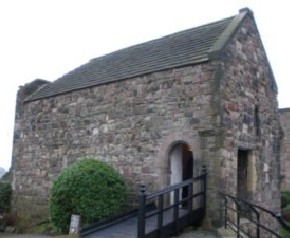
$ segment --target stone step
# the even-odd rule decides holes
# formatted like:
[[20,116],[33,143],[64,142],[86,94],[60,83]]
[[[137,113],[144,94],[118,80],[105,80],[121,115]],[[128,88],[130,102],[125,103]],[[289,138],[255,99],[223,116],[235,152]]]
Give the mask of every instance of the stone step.
[[[237,233],[231,229],[230,228],[226,229],[223,227],[217,230],[218,237],[221,238],[233,238],[237,237]],[[250,221],[249,220],[245,218],[241,218],[240,225],[246,232],[249,232],[248,227],[248,226],[250,223]],[[245,234],[246,233],[240,232],[240,236],[243,238],[248,238],[250,237]]]
[[236,238],[237,236],[237,234],[233,231],[231,229],[219,228],[217,231],[217,237],[220,238]]

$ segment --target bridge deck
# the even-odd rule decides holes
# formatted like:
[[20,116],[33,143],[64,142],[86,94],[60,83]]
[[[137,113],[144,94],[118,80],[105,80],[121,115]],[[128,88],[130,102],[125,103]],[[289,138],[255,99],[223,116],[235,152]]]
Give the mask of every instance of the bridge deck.
[[[137,216],[133,216],[123,220],[120,222],[111,226],[99,230],[87,235],[81,237],[93,238],[91,237],[106,238],[136,238],[137,236]],[[146,232],[149,232],[155,229],[156,229],[158,220],[156,215],[155,215],[147,219],[146,220]],[[173,221],[173,213],[172,209],[167,211],[163,214],[163,223],[164,225],[168,224]],[[180,211],[179,216],[181,217],[185,215],[187,211],[181,210]],[[153,212],[155,211],[151,211],[151,213]]]

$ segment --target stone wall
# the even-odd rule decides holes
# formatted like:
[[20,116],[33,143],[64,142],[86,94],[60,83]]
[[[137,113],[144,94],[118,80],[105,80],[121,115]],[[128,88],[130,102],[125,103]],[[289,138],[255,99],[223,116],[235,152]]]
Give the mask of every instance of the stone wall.
[[[279,179],[280,173],[279,155],[280,137],[280,131],[277,101],[277,91],[276,84],[263,47],[255,24],[252,18],[249,15],[245,20],[233,39],[226,49],[222,56],[225,70],[220,84],[221,90],[221,130],[222,132],[219,162],[222,166],[221,173],[221,181],[222,187],[226,192],[237,194],[257,204],[276,212],[280,211]],[[244,180],[244,188],[240,188],[238,182],[239,165],[238,160],[239,153],[247,156],[247,167],[244,176],[241,180]],[[264,224],[273,225],[272,217],[269,217],[264,220]],[[241,189],[246,189],[243,194],[239,194]]]
[[290,190],[290,108],[283,108],[279,110],[280,118],[281,125],[283,133],[283,139],[281,149],[281,175],[282,177],[281,190]]
[[169,168],[168,153],[173,143],[177,141],[184,141],[194,149],[193,153],[195,161],[199,160],[204,157],[199,146],[200,136],[204,138],[202,141],[203,151],[207,151],[215,146],[211,131],[215,129],[213,125],[215,115],[211,109],[213,86],[212,77],[215,65],[206,64],[189,67],[158,72],[132,79],[80,90],[50,98],[24,103],[22,113],[16,120],[15,135],[13,154],[13,185],[15,206],[20,213],[23,208],[23,203],[31,205],[29,212],[38,217],[38,211],[47,209],[50,188],[53,180],[63,168],[84,156],[92,156],[108,162],[114,166],[118,171],[126,176],[131,196],[131,202],[135,202],[135,195],[139,184],[144,184],[152,191],[169,185]]
[[[21,140],[21,134],[19,133],[22,129],[23,124],[22,124],[25,107],[24,109],[24,103],[25,99],[29,98],[31,95],[42,87],[49,84],[51,82],[44,80],[40,79],[36,79],[30,83],[25,84],[24,86],[20,86],[17,95],[15,115],[14,134],[13,142],[16,146]],[[13,197],[14,203],[20,202],[22,211],[23,211],[21,215],[19,214],[22,220],[27,221],[27,215],[30,216],[30,214],[37,214],[34,220],[38,221],[39,216],[40,217],[47,220],[48,215],[47,206],[48,202],[48,198],[42,197],[39,198],[38,193],[31,194],[28,196],[22,197],[18,197],[14,192]],[[18,161],[13,154],[12,159],[12,165],[10,175],[12,182],[12,186],[15,187],[17,181],[13,179],[15,172],[14,168],[19,168],[17,163]],[[30,164],[26,162],[25,171],[22,172],[26,173],[31,169]],[[17,153],[21,153],[24,151],[17,148],[23,148],[22,147],[13,147],[13,152],[18,151]],[[17,206],[13,207],[15,211],[19,210]],[[33,180],[33,176],[28,179]]]
[[20,126],[18,123],[22,118],[21,118],[24,112],[23,104],[24,104],[25,99],[29,98],[31,95],[42,87],[49,84],[51,82],[44,80],[40,79],[36,79],[30,83],[25,84],[24,86],[20,86],[18,91],[17,94],[16,102],[15,115],[14,136],[14,140],[18,140],[19,139],[18,135],[19,136],[17,132]]

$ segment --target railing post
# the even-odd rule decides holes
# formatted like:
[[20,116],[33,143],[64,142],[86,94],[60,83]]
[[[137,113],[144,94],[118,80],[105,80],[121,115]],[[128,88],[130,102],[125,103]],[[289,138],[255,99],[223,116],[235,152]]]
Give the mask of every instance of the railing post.
[[180,193],[179,188],[175,188],[177,189],[174,189],[174,201],[173,214],[173,218],[175,226],[175,231],[177,235],[179,232],[179,207]]
[[159,201],[158,217],[158,223],[159,237],[164,237],[162,236],[163,220],[163,213],[164,199],[163,194],[160,194],[158,199]]
[[187,205],[188,205],[187,207],[188,211],[192,213],[193,209],[193,180],[192,182],[188,184],[188,196]]
[[257,231],[256,229],[257,235],[256,233],[257,237],[258,238],[260,238],[260,215],[257,211],[256,215],[257,221],[257,229],[256,227]]
[[138,219],[137,236],[139,238],[144,238],[145,236],[145,222],[146,204],[146,187],[143,185],[141,185],[140,190],[138,196],[138,202],[139,206],[138,213]]
[[206,205],[206,199],[207,183],[207,174],[206,167],[207,166],[203,165],[202,174],[203,172],[203,190],[204,194],[203,199],[203,205],[204,211],[205,213]]
[[239,204],[238,205],[238,201],[234,200],[237,207],[237,238],[240,238],[240,218],[241,208]]
[[224,196],[225,202],[225,219],[224,228],[227,229],[227,225],[228,213],[228,209],[227,211],[228,207],[228,201],[226,197],[227,196]]
[[193,180],[191,180],[191,181],[188,185],[188,193],[187,204],[187,208],[189,215],[189,223],[191,224],[193,221],[193,215],[194,217],[193,210],[193,198],[194,200],[193,193]]

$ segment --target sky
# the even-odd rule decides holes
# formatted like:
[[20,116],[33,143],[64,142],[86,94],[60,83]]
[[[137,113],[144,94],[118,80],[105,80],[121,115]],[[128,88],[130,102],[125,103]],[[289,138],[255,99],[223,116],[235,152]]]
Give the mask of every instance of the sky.
[[279,90],[278,99],[280,108],[290,107],[290,72],[288,68],[290,52],[290,34],[289,27],[290,17],[288,5],[288,1],[282,0],[204,0],[200,1],[192,0],[59,0],[0,0],[0,77],[2,84],[2,89],[0,95],[0,166],[8,170],[11,164],[12,147],[14,124],[14,117],[16,94],[19,86],[37,79],[42,79],[53,81],[70,71],[92,59],[122,48],[154,39],[179,31],[222,19],[237,14],[241,8],[248,7],[254,12],[255,19],[269,60],[272,66]]

